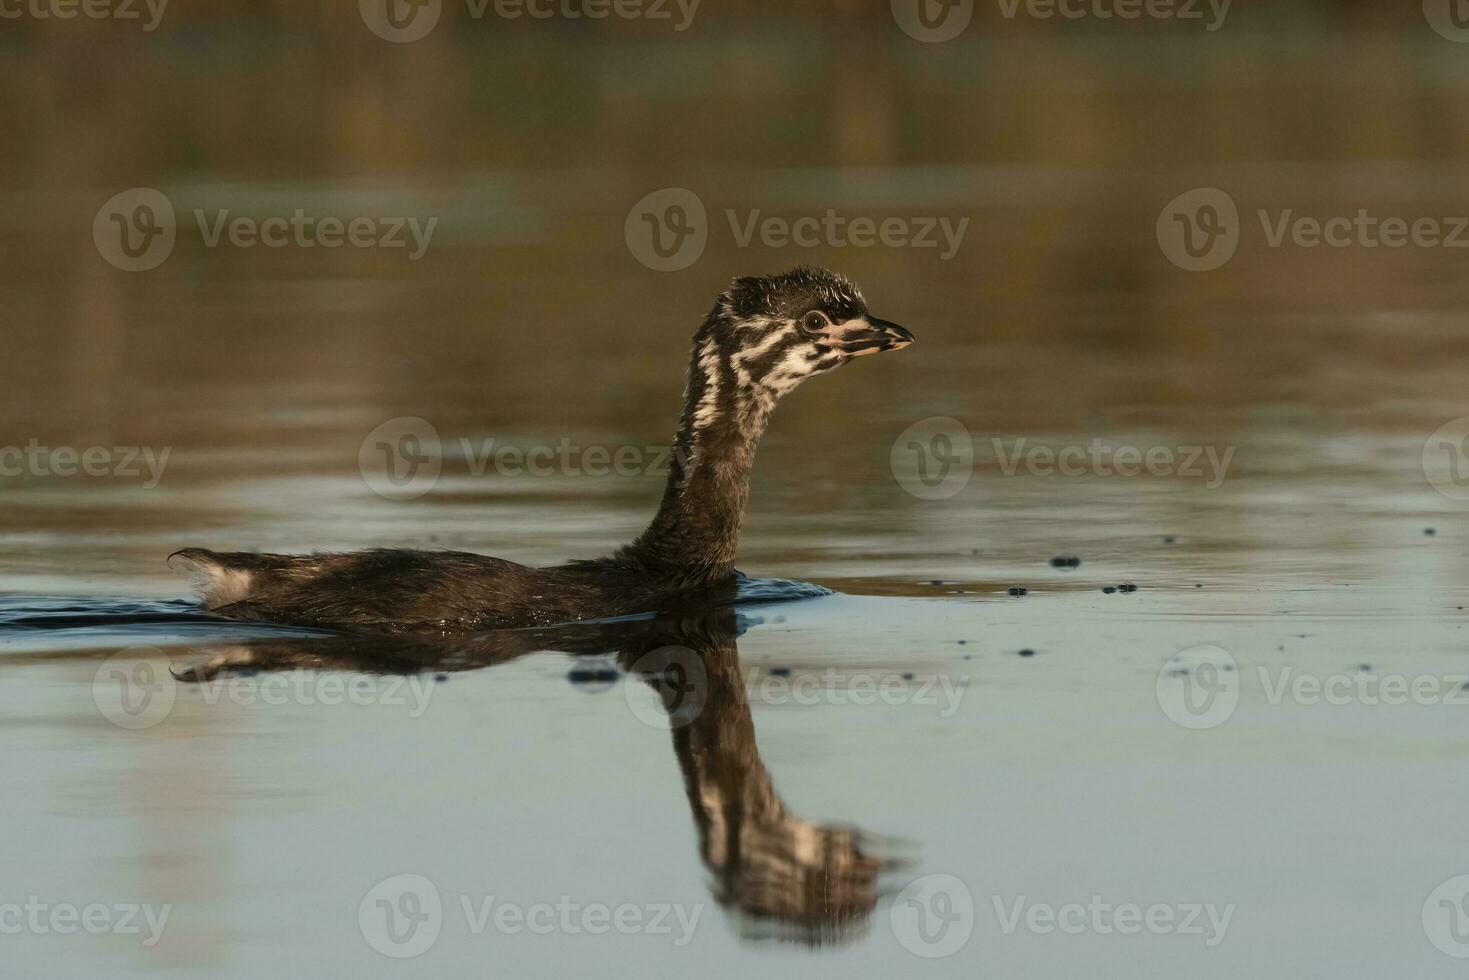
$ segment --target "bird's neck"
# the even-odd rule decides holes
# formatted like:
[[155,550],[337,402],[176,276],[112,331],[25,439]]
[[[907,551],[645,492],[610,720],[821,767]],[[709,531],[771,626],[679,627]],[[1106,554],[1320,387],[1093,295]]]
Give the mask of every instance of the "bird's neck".
[[659,510],[645,532],[624,551],[660,575],[690,587],[714,584],[732,575],[743,515],[749,497],[749,481],[758,442],[766,426],[773,399],[739,384],[735,372],[707,324],[695,339],[688,374],[683,413],[677,433],[668,478]]

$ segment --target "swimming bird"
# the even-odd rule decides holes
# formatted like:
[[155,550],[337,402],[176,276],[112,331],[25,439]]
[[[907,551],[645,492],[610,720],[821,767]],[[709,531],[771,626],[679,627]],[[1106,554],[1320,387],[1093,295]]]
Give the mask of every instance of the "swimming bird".
[[303,555],[228,553],[186,547],[169,558],[196,576],[203,604],[223,616],[303,626],[372,631],[463,631],[548,625],[658,610],[670,600],[708,591],[732,591],[736,578],[734,563],[756,447],[777,402],[807,379],[833,370],[858,357],[908,346],[915,339],[903,326],[871,316],[860,290],[843,275],[804,267],[769,277],[737,277],[718,298],[693,338],[682,410],[665,490],[657,513],[641,536],[609,556],[538,569],[474,553],[404,549],[384,549]]

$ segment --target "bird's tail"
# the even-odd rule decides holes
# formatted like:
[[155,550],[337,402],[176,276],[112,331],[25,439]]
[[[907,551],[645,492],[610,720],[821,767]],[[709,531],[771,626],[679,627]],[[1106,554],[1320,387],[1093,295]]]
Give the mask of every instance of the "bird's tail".
[[263,555],[248,553],[218,553],[199,548],[187,548],[175,552],[167,558],[169,566],[189,576],[205,608],[214,609],[246,600],[256,591],[262,579],[290,562],[288,556]]

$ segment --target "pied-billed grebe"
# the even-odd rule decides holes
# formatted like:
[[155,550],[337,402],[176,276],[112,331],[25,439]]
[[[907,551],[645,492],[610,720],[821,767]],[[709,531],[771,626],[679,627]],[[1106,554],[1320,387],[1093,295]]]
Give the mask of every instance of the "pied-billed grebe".
[[733,566],[754,454],[776,401],[806,379],[833,369],[859,356],[908,346],[914,339],[904,327],[870,316],[859,290],[847,278],[825,270],[799,268],[777,276],[736,278],[719,298],[694,337],[682,413],[666,488],[656,517],[634,542],[603,558],[538,569],[472,553],[391,549],[332,554],[288,555],[213,552],[191,548],[173,554],[200,576],[204,604],[221,615],[307,626],[385,630],[467,630],[532,626],[655,611],[673,597],[731,586],[736,575]]

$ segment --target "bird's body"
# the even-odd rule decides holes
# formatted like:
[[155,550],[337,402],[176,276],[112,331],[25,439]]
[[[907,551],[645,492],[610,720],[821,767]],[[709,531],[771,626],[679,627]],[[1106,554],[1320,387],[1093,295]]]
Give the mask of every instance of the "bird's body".
[[224,554],[193,548],[174,553],[200,578],[200,593],[208,608],[233,617],[318,627],[403,631],[440,630],[462,631],[538,626],[654,611],[701,594],[733,590],[734,562],[756,448],[776,402],[802,381],[863,354],[904,347],[914,338],[902,327],[869,317],[860,292],[844,278],[822,270],[798,269],[780,276],[738,279],[722,294],[694,338],[684,403],[667,485],[657,514],[640,538],[608,557],[537,569],[473,553],[392,549],[314,555]]
[[313,626],[415,631],[428,630],[465,631],[542,626],[656,610],[669,600],[691,598],[700,593],[733,584],[733,572],[704,586],[665,579],[636,562],[612,556],[539,569],[475,553],[405,549],[374,549],[356,552],[307,555],[220,554],[201,549],[186,549],[175,554],[202,571],[201,593],[207,606],[233,617]]

